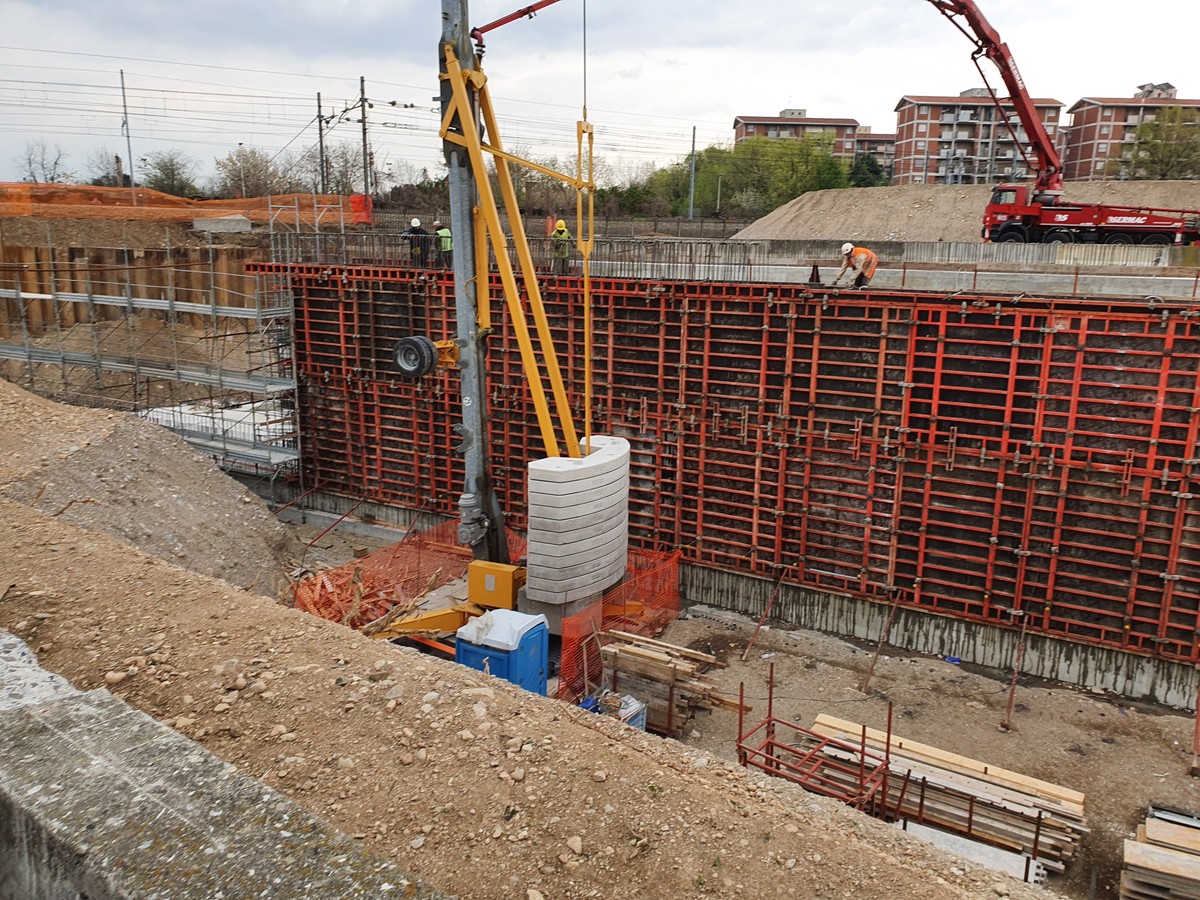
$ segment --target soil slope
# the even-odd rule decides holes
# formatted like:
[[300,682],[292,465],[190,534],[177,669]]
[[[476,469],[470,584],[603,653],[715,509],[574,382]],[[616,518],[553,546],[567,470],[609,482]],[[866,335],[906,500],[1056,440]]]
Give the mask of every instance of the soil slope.
[[[210,554],[249,537],[231,528],[264,529],[263,550],[275,537],[256,505],[239,501],[242,519],[187,502],[200,487],[217,494],[215,469],[199,474],[191,450],[169,440],[155,447],[154,459],[128,457],[127,417],[49,403],[0,383],[0,440],[7,449],[0,471],[0,625],[26,639],[44,665],[84,689],[105,687],[191,738],[431,882],[466,897],[506,898],[774,896],[816,898],[1046,898],[1047,894],[945,856],[872,819],[776,780],[752,777],[743,769],[457,666],[372,640],[181,566],[196,563],[199,551],[171,561],[133,546],[187,521]],[[134,507],[142,528],[119,538],[102,517],[75,524],[61,506],[86,498],[118,520]],[[29,495],[34,480],[61,485],[52,505]],[[100,480],[121,474],[122,488],[110,491]]]
[[[737,233],[736,239],[946,242],[978,242],[981,219],[992,187],[985,185],[907,185],[903,186],[817,191],[802,195]],[[1081,202],[1101,202],[1123,205],[1200,210],[1200,181],[1127,181],[1123,182],[1074,182],[1066,184],[1064,198]]]

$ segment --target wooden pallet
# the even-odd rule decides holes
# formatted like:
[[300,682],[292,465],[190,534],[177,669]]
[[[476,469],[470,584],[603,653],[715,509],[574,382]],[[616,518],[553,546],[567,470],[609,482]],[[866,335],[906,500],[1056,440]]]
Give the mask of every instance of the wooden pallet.
[[605,686],[618,693],[629,694],[647,703],[647,730],[673,737],[681,737],[694,711],[717,708],[737,709],[737,702],[721,695],[714,684],[702,675],[708,668],[725,666],[716,657],[686,648],[622,631],[606,631],[599,634],[602,640],[601,653],[605,668]]
[[1154,817],[1153,812],[1138,829],[1136,840],[1126,839],[1124,843],[1124,866],[1122,872],[1119,896],[1124,900],[1191,900],[1200,897],[1200,819],[1196,819],[1196,826]]

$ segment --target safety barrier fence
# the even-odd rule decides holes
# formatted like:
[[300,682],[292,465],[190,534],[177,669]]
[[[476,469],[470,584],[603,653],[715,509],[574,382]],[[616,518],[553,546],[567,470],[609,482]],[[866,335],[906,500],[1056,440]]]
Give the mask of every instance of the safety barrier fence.
[[[1179,660],[1200,661],[1200,415],[1200,318],[1189,304],[1097,298],[1013,298],[874,290],[836,296],[801,286],[595,279],[594,430],[631,440],[630,540],[641,549],[681,548],[687,561],[1001,625]],[[350,497],[415,508],[426,502],[451,515],[461,487],[454,375],[442,371],[415,382],[402,379],[391,365],[391,347],[403,334],[454,335],[451,276],[404,268],[278,266],[297,296],[297,361],[308,480]],[[497,306],[488,357],[493,475],[511,526],[523,528],[525,463],[541,453],[521,363],[506,317]],[[546,277],[545,301],[576,410],[583,395],[583,324],[578,279]]]
[[[598,236],[591,259],[593,274],[611,277],[657,277],[690,280],[774,280],[777,268],[839,265],[841,240],[708,240],[653,237],[624,237]],[[1075,267],[1151,268],[1200,266],[1200,247],[1087,244],[1044,244],[868,241],[868,246],[879,255],[883,267],[894,268],[906,265],[977,267],[998,266],[1008,269],[1054,270]],[[397,233],[351,232],[342,235],[278,233],[272,236],[273,259],[285,262],[348,265],[372,263],[391,265],[436,265],[438,253],[432,236],[415,246],[411,238]],[[529,241],[534,260],[549,273],[554,247],[548,238],[533,236]],[[582,272],[578,252],[572,252],[571,272]]]

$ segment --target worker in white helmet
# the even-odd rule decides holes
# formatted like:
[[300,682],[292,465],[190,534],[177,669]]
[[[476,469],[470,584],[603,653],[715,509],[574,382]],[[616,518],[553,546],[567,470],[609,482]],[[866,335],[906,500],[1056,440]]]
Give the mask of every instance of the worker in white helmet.
[[878,256],[872,251],[863,247],[857,247],[848,241],[841,246],[842,265],[835,276],[833,282],[833,286],[837,286],[843,274],[849,270],[850,274],[849,286],[856,288],[866,287],[875,273],[878,263]]
[[409,245],[411,263],[415,266],[425,267],[430,247],[431,239],[430,232],[423,228],[419,218],[413,218],[408,228],[401,232],[401,236],[406,238]]

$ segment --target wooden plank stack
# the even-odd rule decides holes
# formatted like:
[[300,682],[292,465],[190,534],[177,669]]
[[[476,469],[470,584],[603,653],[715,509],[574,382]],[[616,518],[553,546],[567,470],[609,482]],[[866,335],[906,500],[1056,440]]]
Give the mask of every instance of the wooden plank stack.
[[[886,814],[891,818],[917,821],[1037,859],[1048,870],[1061,872],[1074,856],[1087,829],[1084,818],[1084,794],[922,744],[892,734],[890,741]],[[861,747],[863,726],[821,714],[812,729],[816,734]],[[886,733],[866,729],[866,750],[882,757],[889,745]],[[859,754],[842,751],[836,757],[856,760]]]
[[1152,807],[1144,823],[1138,827],[1136,840],[1125,839],[1124,858],[1119,897],[1123,900],[1178,900],[1200,898],[1200,819],[1189,814],[1170,811],[1170,818],[1162,818],[1163,812]]
[[714,684],[701,674],[711,667],[723,668],[725,664],[712,655],[623,631],[605,631],[600,633],[605,686],[620,694],[629,694],[647,703],[647,730],[677,738],[682,736],[692,714],[697,710],[710,710],[717,707],[737,709],[737,701],[723,697]]

